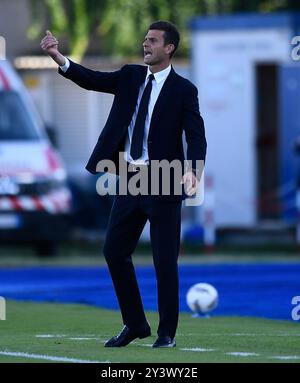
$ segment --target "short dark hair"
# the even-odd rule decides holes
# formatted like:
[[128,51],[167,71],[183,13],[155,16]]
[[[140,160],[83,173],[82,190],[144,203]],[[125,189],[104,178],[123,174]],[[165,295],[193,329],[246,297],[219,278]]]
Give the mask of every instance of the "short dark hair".
[[165,44],[172,44],[174,45],[174,49],[170,55],[170,59],[173,56],[178,47],[180,39],[180,35],[176,26],[173,24],[167,21],[156,21],[149,26],[149,30],[159,30],[164,31],[164,38]]

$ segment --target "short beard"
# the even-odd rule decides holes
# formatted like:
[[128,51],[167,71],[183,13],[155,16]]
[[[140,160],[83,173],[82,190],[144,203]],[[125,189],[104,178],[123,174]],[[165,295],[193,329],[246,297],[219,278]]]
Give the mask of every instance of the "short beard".
[[160,63],[161,61],[159,59],[155,59],[150,62],[145,63],[150,66],[156,65]]

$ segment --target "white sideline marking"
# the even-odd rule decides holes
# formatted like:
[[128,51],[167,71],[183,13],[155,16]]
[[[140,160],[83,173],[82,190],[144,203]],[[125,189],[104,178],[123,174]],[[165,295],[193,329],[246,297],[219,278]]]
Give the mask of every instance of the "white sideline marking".
[[138,346],[147,347],[152,347],[152,344],[141,344],[137,342],[133,342],[135,341],[131,342],[131,344],[134,344]]
[[225,355],[240,356],[244,357],[251,356],[260,356],[260,354],[251,352],[228,352],[224,354],[227,354]]
[[211,352],[216,350],[217,349],[203,348],[180,348],[180,350],[187,351],[202,352]]
[[66,335],[62,334],[41,334],[39,335],[35,335],[35,337],[40,338],[59,338],[66,337]]
[[110,363],[110,361],[101,361],[89,360],[79,359],[73,358],[61,357],[46,355],[33,354],[21,352],[0,351],[0,355],[17,357],[33,359],[40,359],[45,360],[62,362],[73,363]]
[[[33,354],[18,352],[0,351],[0,355],[12,356],[29,358],[36,359],[42,359],[46,360],[66,362],[77,363],[112,363],[109,361],[97,361],[77,359],[75,358],[59,357],[44,355]],[[38,334],[34,336],[37,338],[63,338],[71,340],[97,340],[101,341],[104,337],[95,337],[96,334],[89,334],[90,336],[75,337],[71,337],[65,334]],[[226,334],[222,333],[211,333],[206,335],[215,336],[225,335],[232,336],[277,336],[281,337],[290,336],[300,336],[300,334],[285,333],[284,332],[280,333],[270,333],[266,334],[262,333],[258,334],[252,333],[230,333]],[[261,356],[260,354],[253,352],[226,352],[225,355],[228,355],[240,357],[257,356]],[[201,352],[210,352],[217,351],[217,349],[209,348],[205,348],[196,347],[192,348],[178,348],[182,351]],[[292,355],[282,356],[278,356],[268,356],[269,359],[286,360],[296,360],[300,359],[300,356]],[[143,347],[152,347],[152,344],[143,344],[136,342],[130,342],[133,344]],[[199,335],[195,333],[189,333],[187,334],[176,334],[179,335],[183,335],[188,336]]]
[[293,360],[300,359],[300,357],[298,356],[272,356],[268,358],[272,359],[287,360]]
[[76,337],[68,336],[64,334],[39,334],[34,336],[37,338],[45,338],[43,339],[50,338],[64,338],[70,340],[79,340],[77,341],[86,340],[100,340],[104,338],[98,337],[94,337],[96,336],[90,337],[92,336],[86,337],[87,336],[80,337]]

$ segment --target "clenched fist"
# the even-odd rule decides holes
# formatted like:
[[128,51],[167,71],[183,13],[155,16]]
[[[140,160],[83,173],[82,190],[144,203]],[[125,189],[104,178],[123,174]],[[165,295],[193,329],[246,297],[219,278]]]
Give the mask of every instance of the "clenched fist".
[[56,54],[57,56],[58,51],[57,46],[58,48],[58,40],[52,34],[48,29],[46,32],[46,36],[41,40],[41,44],[40,44],[42,48],[49,56],[54,57]]
[[58,48],[58,40],[52,34],[48,29],[46,32],[46,36],[42,39],[40,45],[43,50],[60,66],[64,65],[65,61],[65,57],[59,53]]

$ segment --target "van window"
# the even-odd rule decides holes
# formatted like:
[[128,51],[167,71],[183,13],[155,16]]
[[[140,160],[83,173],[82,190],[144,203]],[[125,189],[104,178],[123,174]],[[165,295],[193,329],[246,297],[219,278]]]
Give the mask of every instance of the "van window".
[[18,93],[11,91],[0,91],[0,140],[35,140],[40,138],[36,129],[33,121],[28,111],[25,107],[23,102]]

